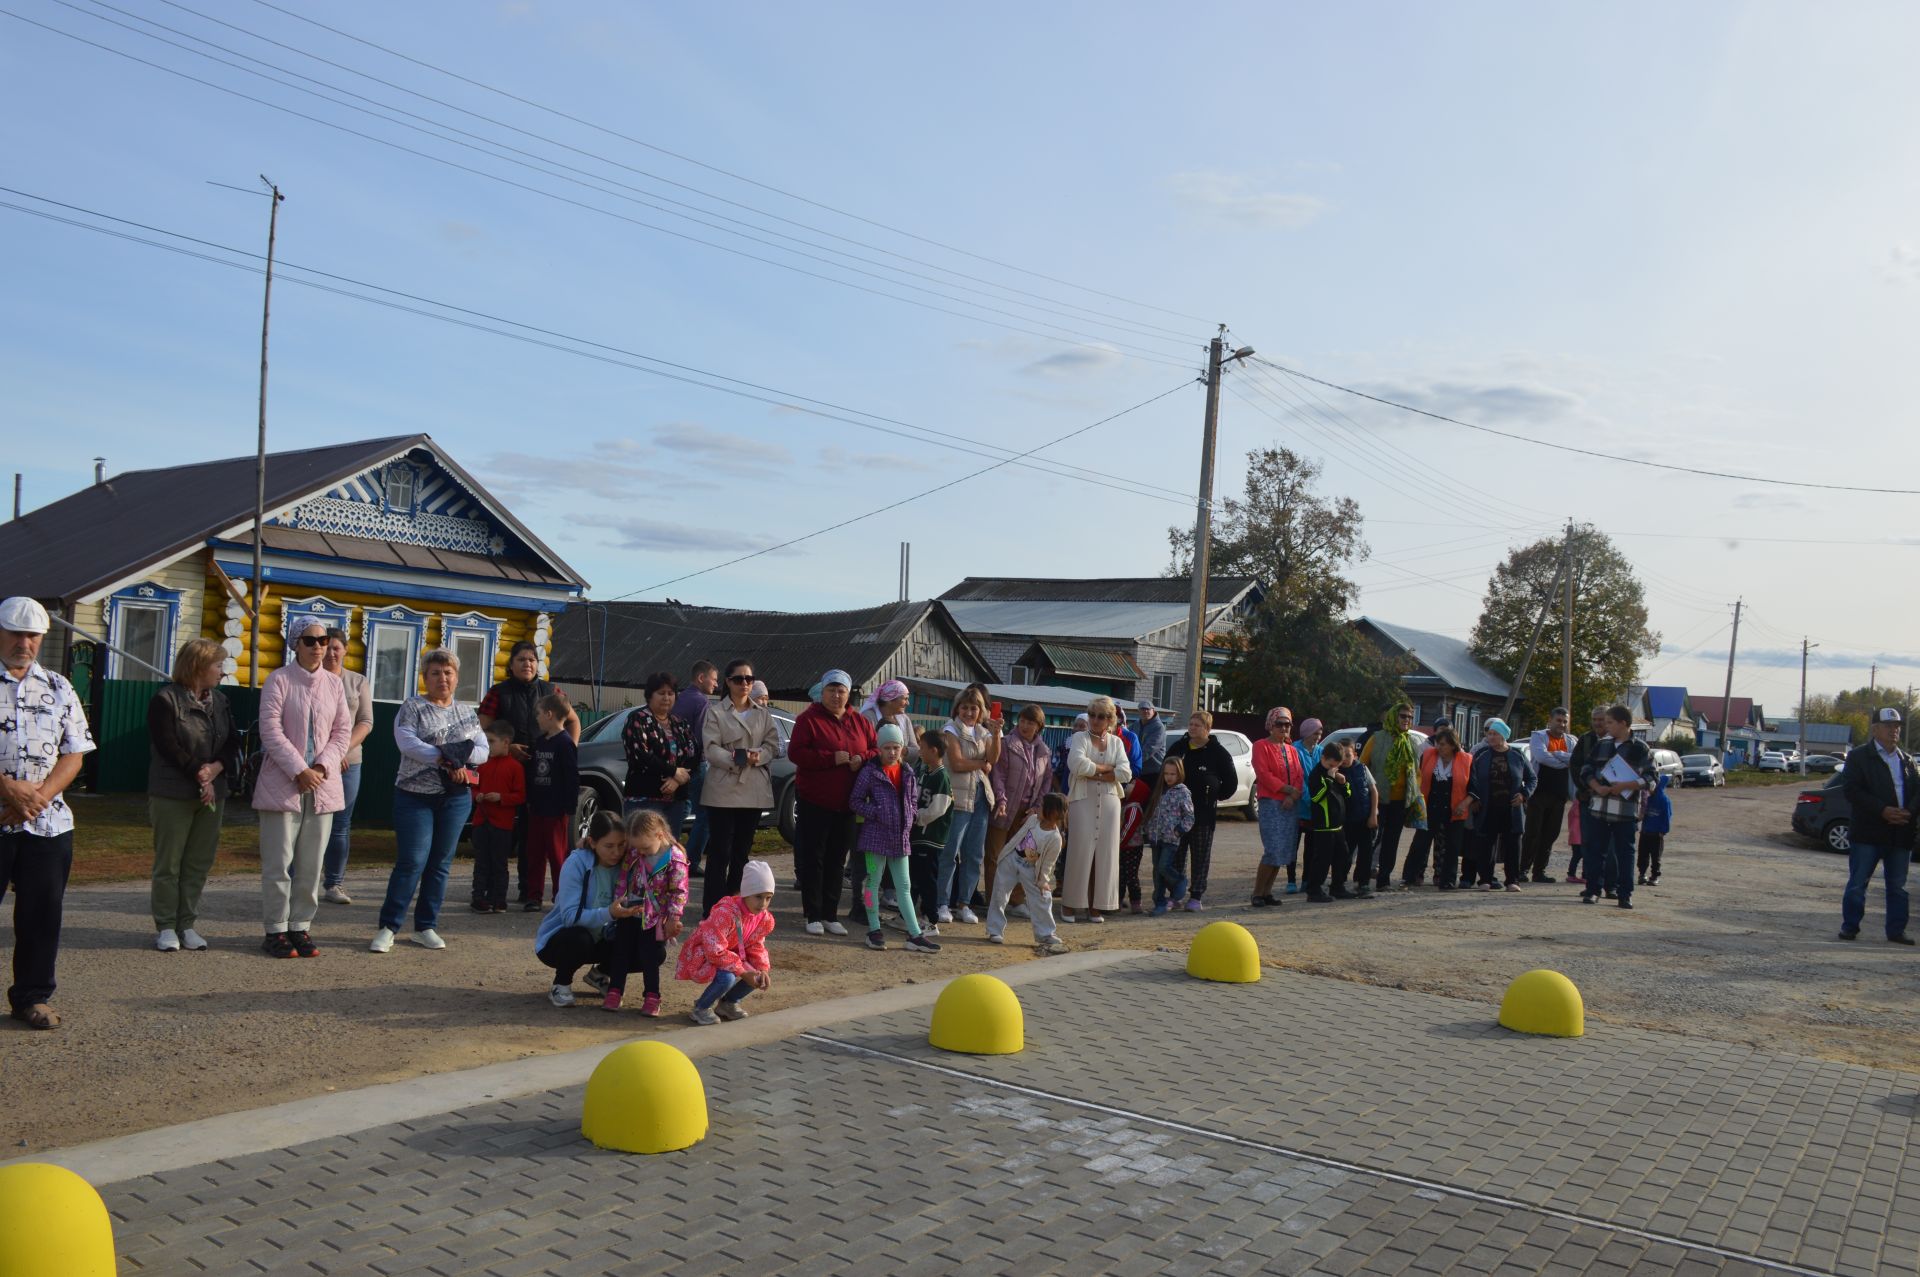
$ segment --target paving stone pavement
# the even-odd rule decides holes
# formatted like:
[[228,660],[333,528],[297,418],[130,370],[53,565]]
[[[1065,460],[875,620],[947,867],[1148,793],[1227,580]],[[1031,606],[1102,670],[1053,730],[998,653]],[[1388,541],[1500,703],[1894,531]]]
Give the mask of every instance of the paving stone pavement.
[[[1173,958],[1150,958],[1023,987],[1028,1049],[1013,1057],[958,1057],[929,1049],[924,1008],[702,1059],[713,1130],[694,1149],[650,1159],[597,1151],[578,1136],[579,1087],[108,1186],[124,1272],[435,1274],[769,1273],[1020,1274],[1763,1273],[1744,1253],[1817,1272],[1914,1273],[1920,1210],[1899,1183],[1912,1122],[1913,1078],[1599,1026],[1578,1043],[1525,1038],[1484,1027],[1485,1007],[1289,974],[1242,987],[1188,982]],[[1351,1164],[1341,1168],[1286,1154],[1283,1147]]]

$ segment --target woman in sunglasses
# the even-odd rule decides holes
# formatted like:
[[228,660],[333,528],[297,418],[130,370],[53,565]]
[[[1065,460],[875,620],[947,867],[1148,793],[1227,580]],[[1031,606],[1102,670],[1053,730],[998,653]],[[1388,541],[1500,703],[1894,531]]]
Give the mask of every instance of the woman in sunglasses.
[[342,765],[350,744],[351,718],[342,681],[322,669],[327,628],[318,621],[294,624],[294,661],[272,672],[262,689],[259,706],[260,767],[252,803],[259,815],[259,825],[265,952],[276,958],[311,957],[319,953],[309,933],[318,905],[323,856],[334,814],[343,808]]
[[751,661],[738,657],[726,665],[723,699],[715,698],[708,704],[701,734],[709,770],[700,796],[710,829],[703,894],[703,918],[722,899],[740,893],[741,880],[761,813],[773,805],[770,765],[780,750],[779,732],[769,709],[754,704],[750,695],[755,678]]

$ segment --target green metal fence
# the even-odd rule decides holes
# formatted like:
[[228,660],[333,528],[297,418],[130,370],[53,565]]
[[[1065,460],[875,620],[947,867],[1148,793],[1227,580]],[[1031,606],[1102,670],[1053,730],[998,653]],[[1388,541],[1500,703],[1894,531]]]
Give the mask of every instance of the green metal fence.
[[[92,784],[98,793],[138,793],[146,790],[150,750],[146,726],[147,708],[160,683],[147,681],[105,680],[98,684],[98,700],[89,708],[98,751]],[[399,705],[375,702],[373,730],[364,743],[360,793],[354,812],[355,825],[384,826],[390,821],[393,783],[397,774],[399,755],[392,729]],[[251,733],[257,720],[259,689],[229,686],[219,689],[228,700],[236,723]]]

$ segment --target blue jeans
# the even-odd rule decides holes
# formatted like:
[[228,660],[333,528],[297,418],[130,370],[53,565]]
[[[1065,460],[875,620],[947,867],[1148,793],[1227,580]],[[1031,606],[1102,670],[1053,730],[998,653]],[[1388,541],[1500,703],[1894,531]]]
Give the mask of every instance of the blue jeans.
[[708,1009],[721,1000],[736,1004],[754,991],[750,983],[728,971],[721,970],[716,972],[714,979],[701,994],[694,1004],[696,1009]]
[[1583,811],[1582,818],[1583,849],[1586,863],[1586,895],[1597,896],[1610,887],[1618,900],[1624,903],[1630,899],[1635,883],[1635,853],[1637,820],[1605,821]]
[[1177,905],[1187,895],[1188,883],[1181,841],[1177,840],[1153,845],[1154,884],[1153,902],[1156,908],[1162,905]]
[[1269,867],[1290,866],[1294,864],[1299,841],[1299,820],[1294,810],[1275,800],[1258,802],[1257,816],[1263,851],[1261,865]]
[[[705,807],[700,803],[709,765],[703,761],[695,771],[686,790],[686,800],[692,809],[693,821],[684,849],[687,856],[690,880],[699,877],[710,834],[710,826]],[[674,830],[678,837],[678,825]]]
[[398,932],[418,889],[414,918],[416,932],[434,928],[443,902],[452,858],[472,808],[471,792],[464,787],[454,794],[423,795],[395,788],[392,821],[396,836],[396,858],[378,920],[381,927]]
[[345,804],[342,810],[334,815],[330,836],[323,855],[323,886],[329,888],[339,886],[343,880],[348,860],[352,816],[360,788],[361,763],[343,766],[341,777]]
[[1883,865],[1886,903],[1885,933],[1890,938],[1905,934],[1908,925],[1909,907],[1906,880],[1913,855],[1911,851],[1888,846],[1853,843],[1849,852],[1850,872],[1843,899],[1842,929],[1849,932],[1858,931],[1864,916],[1867,890],[1877,865]]
[[984,860],[985,842],[991,815],[991,805],[976,798],[975,808],[968,812],[952,810],[947,840],[939,855],[936,885],[936,903],[941,909],[967,904],[976,888]]

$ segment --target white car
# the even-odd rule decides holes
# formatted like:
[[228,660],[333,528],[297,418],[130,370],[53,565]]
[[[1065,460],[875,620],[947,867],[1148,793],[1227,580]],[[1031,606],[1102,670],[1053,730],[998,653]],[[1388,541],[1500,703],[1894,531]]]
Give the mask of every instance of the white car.
[[[1235,793],[1220,803],[1222,809],[1238,809],[1249,820],[1257,820],[1257,800],[1255,794],[1255,779],[1252,764],[1252,741],[1245,735],[1232,730],[1216,729],[1209,734],[1217,738],[1232,758],[1235,766],[1237,785]],[[1187,734],[1183,732],[1176,736],[1170,735],[1168,741],[1169,748],[1177,741],[1185,740]]]
[[1789,770],[1788,760],[1783,753],[1776,751],[1764,751],[1759,756],[1757,767],[1761,772],[1785,772]]

